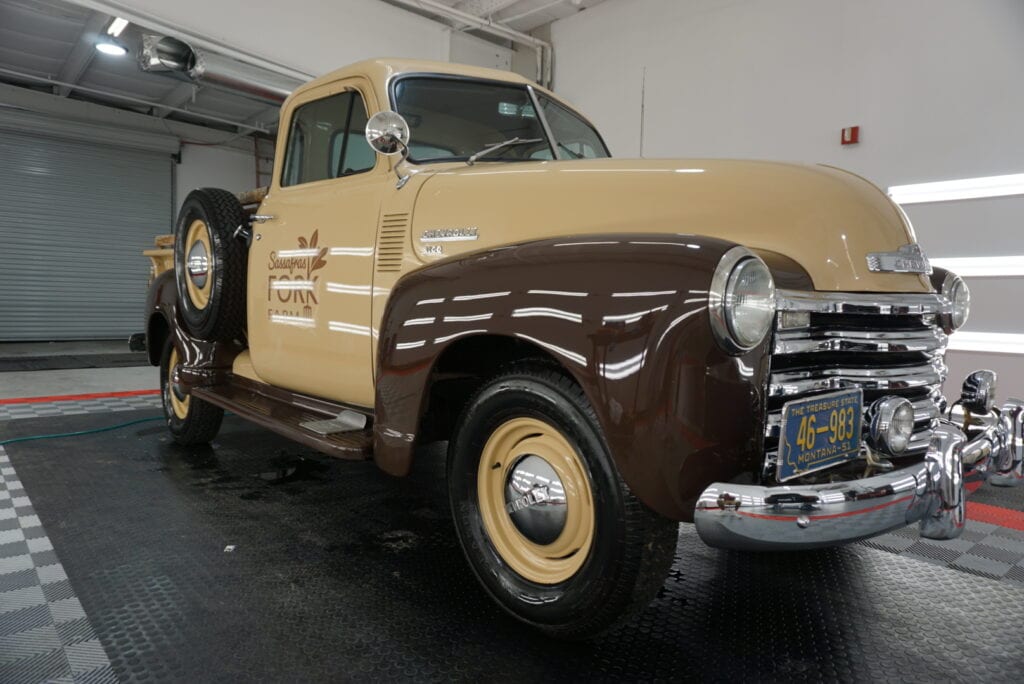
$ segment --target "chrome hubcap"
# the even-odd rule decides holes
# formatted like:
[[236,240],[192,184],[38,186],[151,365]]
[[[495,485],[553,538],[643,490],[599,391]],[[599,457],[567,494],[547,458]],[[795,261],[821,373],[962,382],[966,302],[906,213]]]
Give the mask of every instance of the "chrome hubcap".
[[505,487],[505,509],[518,531],[529,540],[540,545],[552,544],[559,536],[565,527],[567,516],[567,502],[563,485],[556,472],[546,460],[536,455],[527,455],[520,459],[509,472]]
[[187,396],[179,381],[179,373],[180,365],[170,369],[169,386],[171,391],[179,401],[184,401]]
[[187,271],[195,286],[199,288],[205,287],[209,271],[209,258],[205,246],[202,242],[197,241],[190,250],[187,261]]

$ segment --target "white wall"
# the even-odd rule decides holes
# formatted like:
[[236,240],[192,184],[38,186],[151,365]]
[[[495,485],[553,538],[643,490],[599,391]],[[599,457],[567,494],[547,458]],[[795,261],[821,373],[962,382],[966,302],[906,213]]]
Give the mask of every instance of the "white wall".
[[180,208],[182,202],[191,190],[206,187],[218,187],[235,193],[256,188],[255,161],[252,151],[248,153],[230,148],[187,145],[182,146],[182,161],[175,167],[176,197],[176,205]]
[[[642,156],[770,158],[833,164],[852,170],[883,186],[1024,172],[1024,0],[610,0],[552,25],[556,89],[594,118],[616,156],[633,157],[641,155],[641,92],[645,89]],[[932,257],[1024,255],[1024,196],[907,206],[920,242]],[[966,331],[1024,333],[1015,303],[1024,299],[1024,277],[967,279],[976,301]],[[1024,355],[953,351],[949,355],[951,373],[946,392],[955,391],[968,368],[992,367],[999,371],[1004,392],[1024,396]],[[844,148],[839,143],[842,127],[861,125],[861,144]]]
[[510,70],[512,66],[512,49],[454,30],[449,32],[450,37],[449,62],[458,63],[503,70]]
[[[1024,171],[1024,88],[1020,87],[1024,58],[1024,2],[1013,0],[610,0],[553,24],[556,89],[594,117],[618,156],[638,156],[640,148],[641,75],[647,72],[644,156],[714,156],[776,158],[835,163],[865,175],[881,185]],[[840,128],[860,124],[862,141],[858,147],[839,147]]]

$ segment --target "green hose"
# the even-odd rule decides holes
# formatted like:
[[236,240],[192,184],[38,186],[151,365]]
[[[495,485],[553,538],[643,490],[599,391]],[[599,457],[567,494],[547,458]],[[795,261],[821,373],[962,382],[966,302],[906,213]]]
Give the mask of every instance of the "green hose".
[[87,435],[115,430],[146,422],[150,422],[158,420],[164,420],[163,416],[139,419],[124,423],[104,427],[72,432],[42,435],[29,436],[9,439],[0,442],[0,446],[4,446],[9,444],[29,441],[70,437]]

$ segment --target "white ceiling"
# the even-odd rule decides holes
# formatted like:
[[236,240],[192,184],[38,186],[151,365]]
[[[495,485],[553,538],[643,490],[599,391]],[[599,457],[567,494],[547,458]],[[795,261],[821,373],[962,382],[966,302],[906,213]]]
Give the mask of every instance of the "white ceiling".
[[465,12],[503,24],[518,31],[527,32],[598,4],[604,0],[436,0],[439,2]]
[[[104,55],[93,49],[97,39],[103,35],[113,17],[61,0],[0,0],[0,81],[52,93],[73,99],[81,99],[150,114],[163,118],[229,129],[234,128],[215,119],[272,129],[276,122],[277,108],[230,92],[185,82],[168,75],[142,72],[136,62],[142,33],[139,27],[130,24],[118,39],[130,50],[123,58]],[[437,0],[455,8],[525,32],[598,4],[601,0]],[[447,22],[428,12],[421,13],[460,31],[468,28],[453,22]],[[59,85],[54,82],[70,84],[79,89]],[[483,38],[495,40],[485,34],[476,34]],[[142,101],[132,102],[117,95]]]
[[[157,115],[161,117],[223,128],[230,128],[202,116],[262,126],[276,121],[276,107],[219,90],[187,83],[170,76],[141,71],[135,59],[141,40],[141,30],[130,24],[118,39],[130,50],[123,58],[104,55],[93,49],[97,38],[104,33],[113,17],[58,0],[0,0],[0,81],[66,96]],[[38,78],[80,85],[84,90],[75,90],[42,82]],[[84,89],[141,99],[146,103],[137,103]],[[177,107],[188,111],[176,113],[159,105]]]

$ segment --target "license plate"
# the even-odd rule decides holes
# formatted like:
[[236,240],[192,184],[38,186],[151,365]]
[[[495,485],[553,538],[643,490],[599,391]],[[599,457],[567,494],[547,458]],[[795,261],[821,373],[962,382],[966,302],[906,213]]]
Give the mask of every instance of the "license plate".
[[812,397],[786,403],[783,407],[779,449],[778,481],[784,481],[837,465],[857,457],[860,449],[863,395],[862,389],[851,389]]

